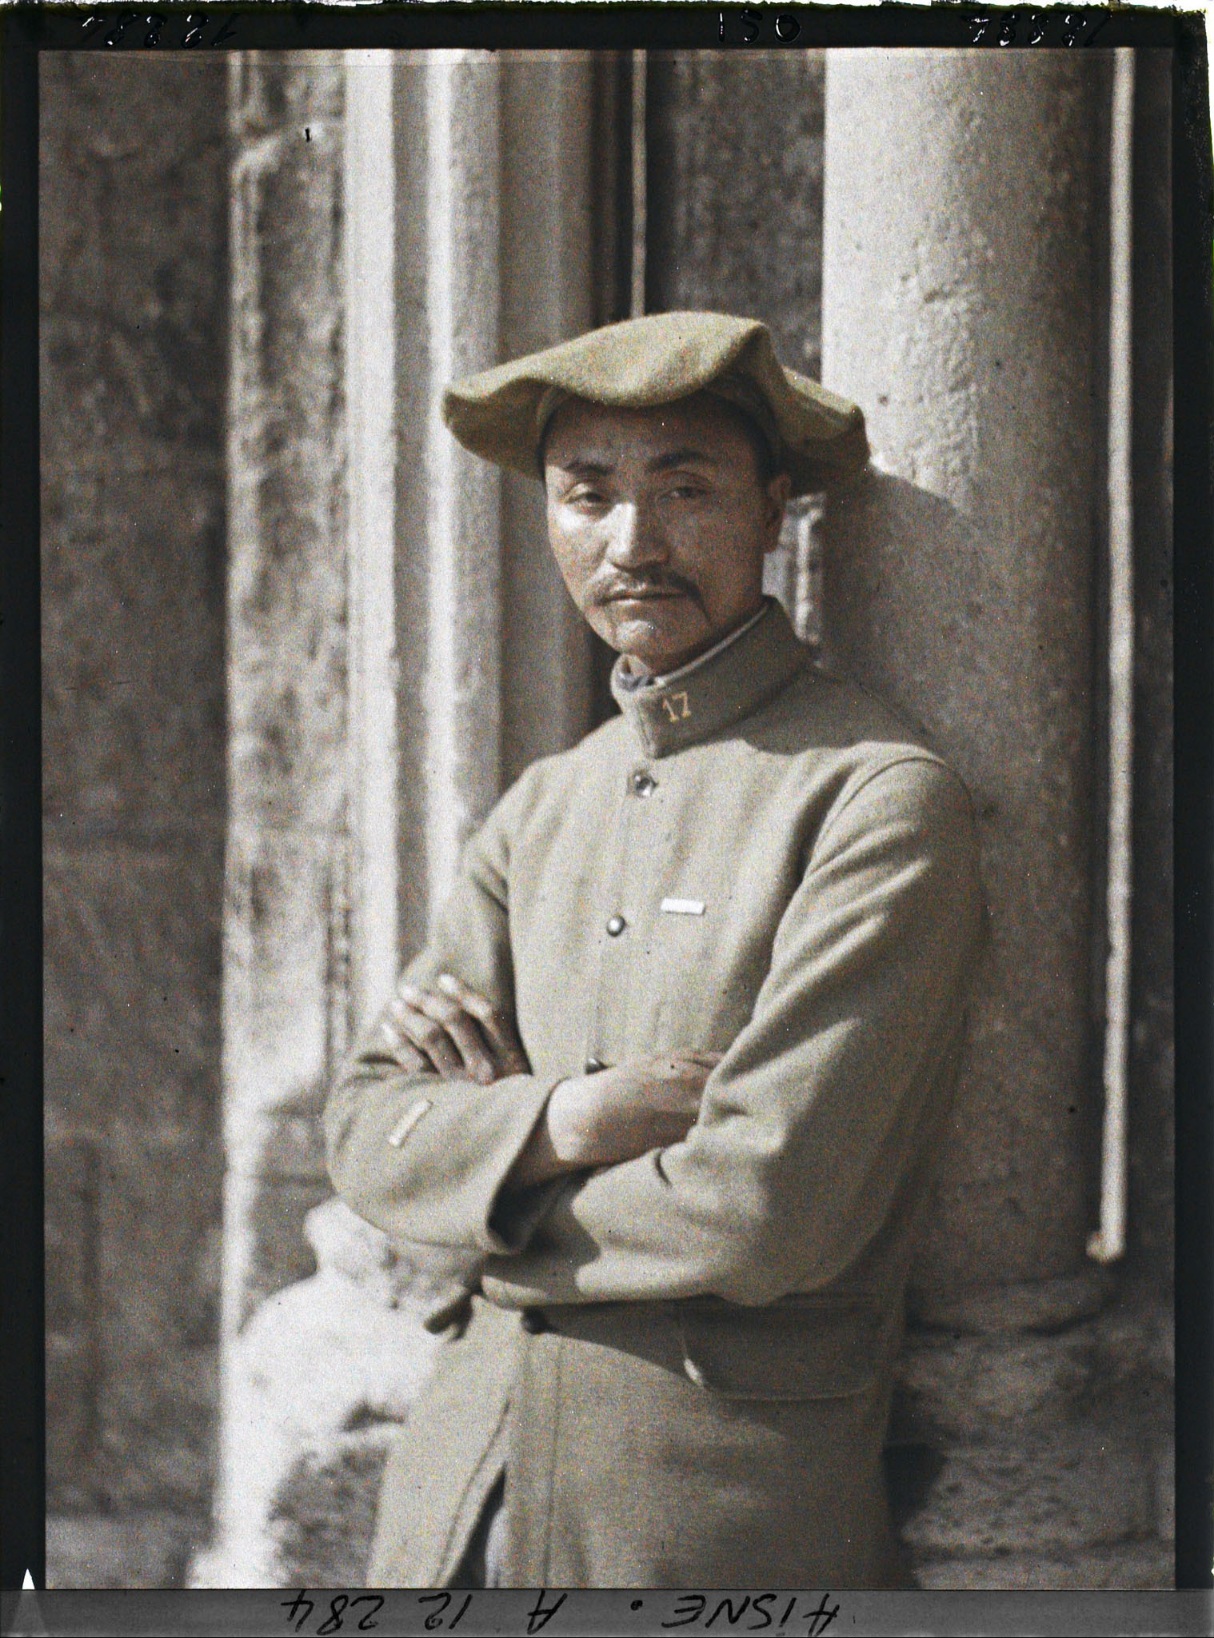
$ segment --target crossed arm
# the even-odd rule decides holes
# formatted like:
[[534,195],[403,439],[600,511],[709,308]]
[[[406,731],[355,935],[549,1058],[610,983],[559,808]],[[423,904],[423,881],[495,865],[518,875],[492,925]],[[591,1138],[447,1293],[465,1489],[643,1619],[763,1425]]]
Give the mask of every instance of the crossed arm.
[[[684,1138],[697,1117],[705,1083],[720,1054],[683,1053],[634,1059],[595,1074],[572,1077],[556,1085],[528,1141],[505,1179],[505,1191],[530,1187],[571,1172],[626,1161]],[[433,989],[403,983],[381,1024],[383,1044],[404,1070],[433,1072],[448,1081],[468,1080],[487,1086],[508,1075],[529,1073],[530,1067],[512,1018],[452,974],[440,974]]]
[[[910,1168],[930,1149],[947,1095],[982,920],[976,841],[964,788],[939,765],[915,758],[870,776],[820,830],[804,875],[784,913],[751,1018],[718,1062],[700,1054],[631,1060],[599,1073],[550,1080],[531,1074],[509,1018],[514,993],[507,920],[507,832],[499,814],[470,849],[462,883],[396,1003],[340,1077],[325,1113],[331,1175],[354,1209],[398,1240],[482,1255],[478,1273],[485,1294],[503,1306],[715,1295],[752,1304],[824,1286],[851,1265],[880,1229]],[[505,820],[522,797],[505,798]]]

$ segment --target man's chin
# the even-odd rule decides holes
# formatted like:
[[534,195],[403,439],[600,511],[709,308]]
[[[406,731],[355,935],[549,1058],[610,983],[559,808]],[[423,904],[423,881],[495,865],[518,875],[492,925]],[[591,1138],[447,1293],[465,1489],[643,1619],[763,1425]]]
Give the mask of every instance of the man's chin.
[[602,633],[610,647],[638,661],[651,671],[659,673],[679,663],[677,657],[704,640],[706,623],[693,603],[683,598],[622,601],[608,606],[606,628]]

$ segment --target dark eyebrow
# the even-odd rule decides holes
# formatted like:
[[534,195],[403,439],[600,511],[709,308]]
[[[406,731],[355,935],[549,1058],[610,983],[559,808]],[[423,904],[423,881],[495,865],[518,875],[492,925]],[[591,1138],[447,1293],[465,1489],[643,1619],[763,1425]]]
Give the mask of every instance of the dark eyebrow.
[[647,463],[647,470],[654,472],[662,472],[691,463],[696,463],[714,466],[719,464],[716,458],[701,449],[689,446],[657,457]]
[[[659,473],[691,463],[696,463],[714,466],[718,464],[715,457],[702,450],[690,446],[658,455],[646,464],[646,471]],[[609,477],[615,470],[614,464],[585,459],[575,459],[568,462],[559,463],[562,470],[578,477]]]

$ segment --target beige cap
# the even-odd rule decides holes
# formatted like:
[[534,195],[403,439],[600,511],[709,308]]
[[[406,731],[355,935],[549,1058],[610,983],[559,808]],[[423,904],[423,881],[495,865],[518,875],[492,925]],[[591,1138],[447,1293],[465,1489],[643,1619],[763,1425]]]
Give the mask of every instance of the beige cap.
[[864,467],[869,453],[861,409],[778,362],[768,328],[759,321],[710,312],[670,312],[609,325],[453,384],[443,393],[443,418],[459,442],[476,455],[534,477],[540,470],[540,448],[547,421],[567,396],[617,408],[650,408],[706,390],[726,398],[748,413],[774,446],[778,465],[790,473],[793,495],[817,490]]

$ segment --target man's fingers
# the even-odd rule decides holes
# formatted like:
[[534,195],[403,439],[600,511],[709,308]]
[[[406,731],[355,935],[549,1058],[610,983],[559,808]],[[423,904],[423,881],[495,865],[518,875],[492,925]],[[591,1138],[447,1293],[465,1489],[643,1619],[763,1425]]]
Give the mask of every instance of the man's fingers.
[[411,1072],[430,1070],[435,1067],[427,1055],[407,1040],[403,1040],[393,1049],[394,1056],[401,1067]]
[[410,1041],[392,1008],[389,1015],[380,1021],[379,1033],[382,1043],[402,1067],[408,1070],[430,1069],[434,1067],[420,1050]]
[[530,1067],[512,1021],[489,1001],[453,975],[445,973],[440,975],[437,982],[442,991],[476,1020],[497,1062],[497,1069],[503,1073],[526,1072]]
[[446,1079],[463,1078],[466,1073],[461,1055],[444,1028],[419,1010],[398,999],[393,1005],[392,1012],[403,1034],[413,1047],[426,1056],[435,1070]]
[[403,1037],[446,1078],[469,1076],[482,1084],[489,1084],[502,1075],[527,1072],[530,1067],[511,1020],[472,988],[450,974],[442,974],[434,991],[403,983],[390,1008],[390,1018]]
[[455,1000],[410,986],[401,990],[401,996],[416,1018],[426,1020],[407,1029],[411,1039],[433,1057],[435,1044],[441,1035],[457,1058],[459,1068],[482,1084],[489,1084],[495,1077],[495,1067],[476,1020]]

